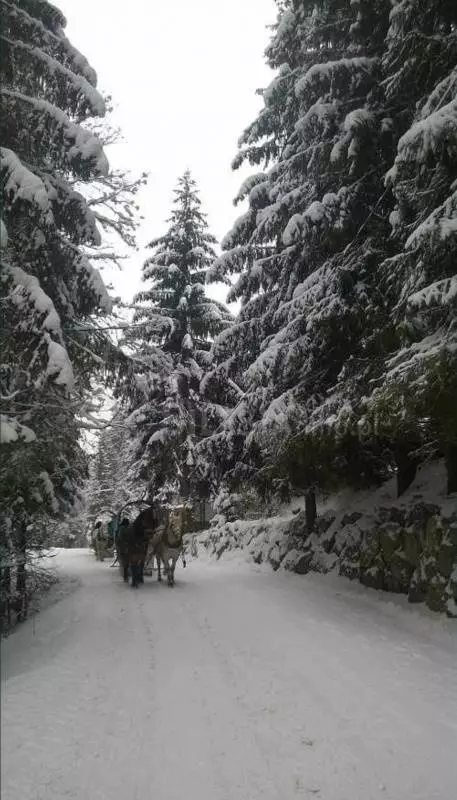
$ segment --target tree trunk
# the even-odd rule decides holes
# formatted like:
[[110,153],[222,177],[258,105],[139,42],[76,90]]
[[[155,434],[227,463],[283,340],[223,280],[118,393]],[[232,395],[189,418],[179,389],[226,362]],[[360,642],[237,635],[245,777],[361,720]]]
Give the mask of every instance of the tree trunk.
[[446,449],[445,459],[447,474],[447,495],[457,491],[457,443],[450,443]]
[[18,622],[25,619],[27,611],[27,604],[26,600],[27,594],[26,567],[26,560],[27,538],[26,523],[20,520],[16,548],[16,562],[17,566],[16,579],[16,591],[19,596],[20,602],[20,608],[17,615]]
[[418,460],[414,458],[411,458],[409,454],[412,448],[405,448],[407,447],[395,451],[395,458],[397,469],[397,497],[400,497],[409,487],[412,483],[416,475],[418,464]]
[[306,529],[307,535],[310,535],[314,530],[317,517],[316,496],[314,489],[309,489],[305,496]]

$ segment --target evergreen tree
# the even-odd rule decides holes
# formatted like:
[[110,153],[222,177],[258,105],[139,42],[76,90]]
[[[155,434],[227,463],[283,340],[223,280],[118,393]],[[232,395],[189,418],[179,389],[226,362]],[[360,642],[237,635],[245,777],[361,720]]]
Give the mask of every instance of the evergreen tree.
[[208,297],[206,291],[207,276],[216,256],[214,249],[215,238],[209,233],[194,180],[188,171],[179,179],[167,233],[150,243],[153,253],[143,266],[143,280],[151,285],[135,297],[134,329],[128,340],[134,354],[132,373],[129,377],[127,390],[130,414],[128,421],[134,440],[132,478],[149,486],[150,495],[178,493],[188,498],[192,490],[198,493],[202,490],[197,477],[194,448],[207,426],[217,424],[221,412],[217,405],[206,401],[199,390],[206,366],[211,338],[227,326],[232,318],[224,305]]
[[[91,261],[96,261],[100,268],[107,266],[122,267],[122,261],[130,256],[132,249],[137,249],[136,234],[139,223],[143,218],[139,213],[138,194],[147,182],[148,176],[146,172],[134,176],[128,169],[111,169],[107,175],[101,174],[94,176],[89,184],[77,181],[73,187],[82,193],[102,233],[102,244],[95,246],[88,244],[84,245],[84,252]],[[105,148],[123,140],[120,130],[112,126],[106,117],[101,120],[97,118],[89,120],[86,125],[100,140]],[[111,110],[108,106],[107,113]]]
[[2,3],[0,90],[2,100],[0,166],[0,184],[2,200],[0,285],[2,312],[0,373],[2,461],[0,472],[1,515],[5,529],[11,530],[18,556],[17,582],[20,593],[25,592],[25,561],[29,526],[70,509],[87,468],[87,459],[80,443],[79,415],[84,415],[94,372],[102,367],[109,342],[103,334],[86,331],[96,317],[110,312],[111,302],[98,270],[91,265],[84,248],[97,246],[102,242],[96,218],[82,194],[75,187],[110,173],[101,142],[82,122],[104,114],[105,103],[96,89],[96,75],[83,56],[70,44],[63,31],[67,22],[59,10],[48,2],[31,0]]
[[438,0],[425,4],[415,0],[393,2],[384,58],[387,100],[401,121],[402,127],[394,162],[386,175],[386,184],[394,192],[395,204],[391,217],[394,255],[383,263],[380,272],[380,287],[391,309],[396,336],[377,387],[370,397],[368,417],[391,441],[405,467],[405,480],[411,481],[419,458],[441,454],[447,458],[449,491],[457,491],[457,364],[456,360],[457,330],[457,272],[455,258],[457,238],[457,9],[453,2]]
[[[362,390],[379,368],[379,352],[385,348],[385,303],[378,289],[377,265],[387,253],[391,198],[383,184],[383,176],[390,163],[395,143],[393,124],[386,108],[381,85],[383,45],[388,23],[389,2],[355,3],[348,0],[307,1],[293,0],[282,4],[275,33],[266,53],[270,65],[279,71],[270,86],[262,92],[265,107],[241,139],[235,167],[247,160],[265,168],[244,183],[237,199],[247,198],[249,207],[222,243],[225,252],[215,265],[214,274],[241,273],[232,295],[242,301],[241,315],[231,330],[214,341],[215,370],[234,376],[245,392],[225,425],[225,436],[218,434],[219,456],[236,480],[257,473],[267,459],[277,460],[278,444],[292,434],[300,443],[300,478],[303,489],[325,479],[315,465],[330,459],[335,468],[342,452],[341,417],[355,417]],[[342,473],[346,459],[340,459],[339,468]]]
[[90,479],[86,488],[86,498],[85,505],[92,524],[103,511],[117,513],[122,506],[130,500],[132,493],[127,482],[127,466],[126,462],[130,441],[129,431],[126,425],[120,408],[113,408],[113,413],[109,423],[99,434],[96,453],[91,460],[90,471]]

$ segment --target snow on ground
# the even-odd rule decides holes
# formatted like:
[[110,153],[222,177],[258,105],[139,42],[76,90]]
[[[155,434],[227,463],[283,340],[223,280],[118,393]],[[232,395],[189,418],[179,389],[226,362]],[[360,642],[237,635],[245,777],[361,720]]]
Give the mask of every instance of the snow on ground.
[[82,586],[20,628],[2,644],[2,800],[117,800],[149,798],[156,800],[285,800],[316,797],[320,800],[451,800],[457,788],[455,749],[457,734],[457,669],[452,629],[378,601],[332,577],[290,575],[232,560],[215,563],[202,558],[179,570],[174,590],[150,580],[137,591],[123,585],[117,571],[95,561],[88,551],[62,551],[58,557],[63,572]]
[[[431,463],[426,463],[419,468],[416,476],[410,487],[401,497],[397,498],[396,476],[392,477],[379,487],[362,490],[345,489],[326,495],[317,496],[317,510],[319,515],[329,512],[340,514],[357,511],[364,514],[368,513],[372,514],[379,507],[389,507],[393,506],[402,507],[419,502],[436,503],[447,513],[452,513],[455,509],[455,497],[446,494],[447,476],[444,460],[440,459]],[[305,509],[305,500],[304,496],[295,498],[289,504],[284,504],[279,508],[278,515],[287,518],[293,515],[293,511]]]

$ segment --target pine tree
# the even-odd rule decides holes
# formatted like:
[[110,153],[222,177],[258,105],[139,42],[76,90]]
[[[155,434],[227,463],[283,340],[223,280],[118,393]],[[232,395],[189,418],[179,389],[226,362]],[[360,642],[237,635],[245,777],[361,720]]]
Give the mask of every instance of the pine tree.
[[200,391],[200,383],[204,375],[211,338],[227,326],[231,317],[224,305],[209,298],[206,293],[207,277],[216,256],[214,249],[215,238],[209,233],[194,180],[188,171],[178,181],[172,214],[168,221],[169,227],[163,236],[150,243],[153,253],[143,266],[143,281],[151,285],[135,297],[134,329],[128,340],[134,354],[133,374],[129,376],[128,389],[130,416],[128,420],[135,443],[133,455],[132,477],[147,485],[151,495],[163,494],[189,497],[192,491],[198,493],[203,490],[197,477],[194,448],[207,426],[218,424],[220,412],[216,404],[207,403]]
[[102,512],[117,514],[122,506],[131,499],[131,492],[127,482],[127,466],[126,459],[130,442],[129,430],[126,425],[120,408],[114,408],[110,422],[100,433],[95,454],[91,461],[90,472],[90,480],[86,489],[86,505],[89,517],[93,522]]
[[[122,261],[129,257],[133,249],[137,249],[136,234],[139,223],[143,218],[139,213],[140,209],[137,197],[142,188],[146,185],[148,178],[147,171],[135,176],[129,170],[110,168],[109,173],[94,176],[89,184],[77,181],[74,185],[75,189],[83,194],[102,234],[101,246],[85,245],[84,251],[88,258],[103,267],[108,266],[122,267]],[[121,131],[110,124],[108,115],[111,109],[108,104],[107,115],[102,120],[95,118],[87,121],[86,126],[102,143],[104,147],[115,145],[122,141]]]
[[[223,305],[207,297],[205,286],[208,272],[216,256],[214,249],[217,240],[208,232],[206,218],[201,209],[201,202],[191,173],[187,170],[178,182],[172,214],[167,221],[169,225],[167,233],[148,244],[154,253],[145,263],[143,269],[143,282],[151,282],[151,287],[138,294],[133,301],[138,305],[134,317],[134,323],[142,323],[142,339],[146,340],[150,335],[155,342],[159,333],[160,345],[164,352],[176,354],[186,349],[190,351],[195,347],[200,350],[209,350],[209,338],[218,333],[228,318],[227,311]],[[158,332],[157,325],[162,326]]]
[[[279,74],[262,94],[265,108],[242,136],[235,167],[247,160],[265,168],[244,183],[236,200],[248,198],[249,207],[222,243],[225,252],[215,265],[214,274],[241,273],[231,296],[242,299],[242,310],[235,326],[215,341],[213,352],[216,364],[240,383],[244,393],[227,422],[225,438],[219,434],[220,455],[237,479],[257,473],[267,459],[277,460],[278,446],[289,435],[300,441],[300,479],[304,489],[324,479],[323,471],[316,472],[316,464],[342,456],[341,423],[355,418],[362,390],[376,371],[379,351],[384,348],[386,306],[378,290],[377,264],[387,253],[391,199],[383,184],[383,176],[390,163],[395,141],[380,82],[384,39],[388,23],[389,2],[373,4],[335,0],[321,3],[297,1],[282,4],[275,33],[267,51],[268,62]],[[320,448],[333,451],[333,456],[319,452]],[[338,469],[344,473],[344,457]]]
[[2,326],[0,335],[1,365],[0,369],[2,462],[0,473],[1,515],[6,527],[10,525],[18,558],[17,585],[21,595],[25,590],[25,562],[29,524],[43,525],[46,518],[70,510],[87,470],[87,458],[81,446],[78,414],[83,416],[94,372],[104,367],[103,357],[110,343],[102,333],[93,334],[85,330],[95,317],[110,313],[111,303],[99,271],[91,265],[84,248],[98,246],[102,242],[95,215],[75,186],[110,173],[101,142],[82,122],[104,114],[105,103],[96,89],[96,74],[82,55],[70,43],[63,32],[67,21],[58,9],[46,1],[29,0],[2,3],[0,90],[2,100],[0,166],[0,183],[2,198],[1,243],[1,282]]
[[386,176],[386,185],[394,192],[395,200],[391,221],[395,253],[383,263],[380,273],[380,287],[391,309],[396,336],[379,383],[368,404],[370,418],[391,441],[405,467],[405,480],[410,483],[419,459],[442,454],[447,458],[449,491],[457,491],[457,364],[455,355],[457,342],[457,273],[455,259],[457,236],[457,10],[454,3],[439,0],[425,4],[415,0],[396,0],[391,11],[384,61],[387,100],[401,122],[400,136],[394,162]]

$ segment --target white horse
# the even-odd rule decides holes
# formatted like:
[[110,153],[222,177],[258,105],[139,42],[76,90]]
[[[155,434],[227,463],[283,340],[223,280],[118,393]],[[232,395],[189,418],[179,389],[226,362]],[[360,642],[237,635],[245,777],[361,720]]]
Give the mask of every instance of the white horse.
[[185,522],[185,511],[184,507],[175,507],[168,512],[165,524],[156,530],[152,538],[150,550],[152,559],[155,557],[157,561],[158,582],[162,580],[161,571],[161,564],[163,565],[169,586],[173,587],[175,583],[175,571],[176,563],[181,555],[183,559],[183,566],[186,566],[183,550],[183,541]]

